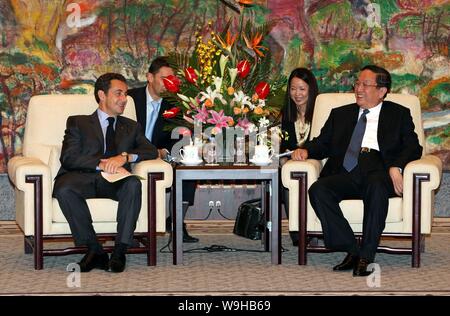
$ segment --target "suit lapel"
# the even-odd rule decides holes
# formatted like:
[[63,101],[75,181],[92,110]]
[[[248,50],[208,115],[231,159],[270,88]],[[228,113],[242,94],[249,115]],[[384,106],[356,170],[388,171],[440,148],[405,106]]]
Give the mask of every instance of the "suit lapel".
[[137,112],[136,110],[137,121],[140,123],[144,130],[145,130],[147,117],[147,99],[146,92],[147,86],[144,86],[137,91],[136,96],[137,100],[136,102],[136,106]]
[[382,152],[384,147],[384,145],[383,141],[387,139],[388,139],[390,122],[393,116],[389,114],[390,110],[389,102],[383,101],[382,107],[380,113],[378,122],[377,135],[377,139],[380,151]]
[[124,122],[122,117],[118,115],[117,120],[115,132],[115,141],[116,147],[119,151],[121,141],[123,140],[128,133],[128,127]]
[[104,147],[104,145],[105,147],[103,133],[101,127],[98,116],[97,111],[95,111],[90,117],[91,123],[94,128],[94,133],[99,142],[102,146],[102,152]]
[[350,109],[348,119],[349,117],[348,123],[349,121],[349,127],[346,134],[348,140],[347,143],[347,147],[350,142],[352,135],[358,120],[359,110],[360,109],[358,105],[355,103]]

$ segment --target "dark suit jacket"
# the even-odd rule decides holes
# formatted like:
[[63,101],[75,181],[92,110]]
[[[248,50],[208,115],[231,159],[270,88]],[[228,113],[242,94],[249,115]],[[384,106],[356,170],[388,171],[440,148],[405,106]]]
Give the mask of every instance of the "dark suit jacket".
[[[97,113],[97,111],[90,115],[70,116],[67,121],[66,129],[60,158],[61,166],[57,176],[59,176],[70,171],[95,172],[98,165],[104,154],[104,139]],[[118,115],[115,130],[115,140],[117,153],[126,152],[139,155],[137,161],[154,159],[158,156],[157,149],[146,138],[139,124],[132,120]],[[130,165],[125,163],[124,167],[130,171]]]
[[[174,106],[164,99],[163,98],[161,105],[157,120],[156,120],[151,141],[158,149],[166,148],[170,152],[173,146],[179,139],[171,139],[171,131],[165,131],[164,128],[167,123],[163,116],[164,111],[168,110]],[[134,101],[135,105],[137,120],[144,129],[145,132],[147,113],[147,107],[146,86],[129,90],[128,91],[128,95],[132,97]]]
[[[395,103],[388,101],[384,101],[380,112],[377,135],[380,152],[384,167],[387,171],[390,167],[399,167],[403,169],[407,163],[420,158],[422,153],[422,148],[419,144],[417,135],[414,131],[414,126],[409,109]],[[310,158],[319,159],[329,158],[321,172],[321,176],[326,176],[340,173],[342,169],[343,160],[358,118],[359,107],[356,103],[336,108],[331,111],[330,115],[322,129],[320,135],[304,145]]]

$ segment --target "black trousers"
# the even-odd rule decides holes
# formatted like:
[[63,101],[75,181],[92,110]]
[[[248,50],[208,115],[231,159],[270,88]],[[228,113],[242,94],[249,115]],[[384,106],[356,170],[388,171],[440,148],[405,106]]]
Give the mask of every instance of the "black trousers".
[[197,181],[195,180],[190,180],[186,181],[183,181],[183,189],[182,200],[189,203],[190,206],[194,204],[195,194]]
[[141,207],[141,182],[135,177],[128,177],[122,180],[112,183],[110,183],[103,178],[100,173],[69,172],[56,178],[53,192],[53,196],[58,200],[61,209],[68,222],[75,241],[75,245],[79,246],[86,245],[98,241],[92,223],[92,218],[87,204],[85,199],[92,198],[109,198],[118,201],[117,222],[117,232],[116,243],[120,242],[128,245],[132,245],[134,231]]
[[[338,174],[321,178],[311,185],[309,192],[310,202],[322,225],[325,247],[337,251],[345,251],[373,261],[378,247],[381,235],[384,229],[388,210],[388,198],[396,196],[393,184],[388,172],[384,167],[378,152],[365,153],[360,153],[358,165],[350,173],[344,169]],[[362,199],[364,204],[362,246],[358,247],[354,234],[339,205],[341,201],[348,199]]]

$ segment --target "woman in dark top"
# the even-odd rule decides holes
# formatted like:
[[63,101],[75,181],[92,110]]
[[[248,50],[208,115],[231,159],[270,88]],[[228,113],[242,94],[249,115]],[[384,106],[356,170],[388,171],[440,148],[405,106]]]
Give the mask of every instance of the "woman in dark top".
[[[291,73],[289,77],[285,103],[282,109],[282,130],[289,136],[282,139],[280,153],[302,147],[309,137],[315,102],[318,92],[318,87],[316,79],[312,72],[305,68],[296,68]],[[287,216],[289,217],[289,209],[288,190],[284,189],[283,199]],[[294,246],[298,245],[298,232],[289,231]],[[280,162],[283,165],[288,159],[283,157]]]

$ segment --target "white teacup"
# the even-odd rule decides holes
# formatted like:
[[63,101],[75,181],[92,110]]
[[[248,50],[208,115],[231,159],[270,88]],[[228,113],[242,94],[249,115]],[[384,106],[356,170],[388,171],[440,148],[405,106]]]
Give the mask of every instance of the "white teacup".
[[269,147],[265,145],[256,145],[255,148],[253,159],[256,161],[268,161],[272,159],[273,155],[273,150],[271,149],[269,149]]
[[180,149],[180,155],[182,159],[183,160],[187,162],[195,162],[200,160],[198,146],[192,145],[187,145]]

